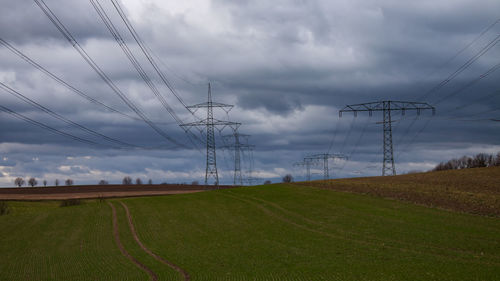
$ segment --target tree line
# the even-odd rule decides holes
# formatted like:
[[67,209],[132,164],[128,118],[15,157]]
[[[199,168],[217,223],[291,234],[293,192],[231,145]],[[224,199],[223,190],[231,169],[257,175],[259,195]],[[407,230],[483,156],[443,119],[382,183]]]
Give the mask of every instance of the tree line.
[[496,155],[481,153],[471,157],[467,156],[464,156],[460,158],[452,159],[446,162],[441,162],[432,170],[435,171],[452,170],[459,169],[474,168],[485,167],[500,166],[500,151]]
[[[26,182],[22,177],[17,177],[14,181],[15,186],[20,187],[24,186],[26,184],[32,187],[34,187],[38,185],[38,181],[33,177],[29,178]],[[122,181],[123,186],[124,185],[132,185],[134,181],[131,177],[127,176],[125,176]],[[71,179],[66,179],[64,182],[66,186],[72,186],[75,182]],[[107,185],[110,183],[106,180],[103,179],[98,182],[98,185]],[[138,185],[143,185],[143,182],[141,178],[136,178],[135,180],[135,184]],[[56,179],[53,186],[59,186],[60,184],[60,180]],[[149,179],[146,184],[148,185],[152,185],[153,183],[152,179]],[[42,181],[44,187],[46,187],[48,183],[46,179]],[[190,184],[195,185],[199,185],[198,181],[194,181]],[[163,183],[161,184],[165,184],[167,183]]]
[[[21,177],[17,177],[14,181],[15,186],[21,187],[25,184],[27,184],[32,187],[34,187],[38,185],[38,181],[33,177],[29,178],[27,182],[22,178]],[[74,184],[74,181],[71,179],[66,179],[64,182],[66,186],[70,186]],[[55,187],[60,185],[60,182],[57,178],[54,182]],[[44,187],[46,187],[48,183],[47,180],[43,180],[42,182]]]

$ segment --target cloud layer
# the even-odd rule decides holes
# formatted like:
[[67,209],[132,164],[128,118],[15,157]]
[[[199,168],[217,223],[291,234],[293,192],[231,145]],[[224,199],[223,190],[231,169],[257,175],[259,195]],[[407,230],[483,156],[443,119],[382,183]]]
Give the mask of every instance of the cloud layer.
[[[250,134],[249,143],[255,145],[254,153],[244,152],[242,165],[246,173],[251,167],[256,178],[278,180],[286,173],[293,173],[298,180],[304,177],[304,171],[292,165],[310,153],[336,152],[350,155],[350,161],[331,161],[332,172],[336,177],[378,175],[381,170],[382,136],[381,113],[369,118],[366,114],[338,116],[338,110],[349,104],[386,100],[424,101],[436,106],[437,115],[408,113],[404,116],[394,112],[394,145],[398,172],[431,169],[437,162],[467,154],[500,151],[498,123],[487,119],[500,117],[500,80],[496,69],[475,83],[470,83],[499,63],[499,45],[495,45],[458,75],[437,90],[430,91],[497,37],[500,31],[498,1],[343,1],[224,1],[220,0],[172,1],[122,1],[127,16],[160,63],[162,69],[179,94],[188,105],[206,102],[207,83],[211,82],[215,101],[236,105],[227,116],[224,111],[216,111],[216,118],[241,122],[241,133]],[[174,121],[133,68],[88,1],[46,1],[46,3],[96,62],[126,95],[169,135],[191,148],[180,148],[167,141],[144,123],[109,111],[76,95],[4,48],[0,46],[0,81],[59,114],[100,133],[126,142],[157,149],[111,149],[108,142],[59,121],[0,89],[1,105],[57,129],[105,145],[95,146],[79,143],[31,125],[4,112],[0,112],[0,186],[12,186],[14,177],[35,177],[50,181],[72,177],[78,183],[95,183],[101,179],[117,183],[126,175],[161,182],[180,182],[203,181],[205,168],[204,148],[201,142],[194,149],[186,134]],[[0,12],[0,37],[41,65],[88,96],[131,116],[136,116],[111,90],[85,62],[57,30],[33,1],[2,1],[3,8]],[[184,122],[196,121],[161,82],[127,30],[110,1],[99,0],[135,55],[169,104]],[[231,184],[234,154],[226,149],[218,149],[217,161],[223,182]],[[313,169],[314,177],[322,177],[320,167]],[[496,21],[496,25],[480,36],[481,32]],[[217,132],[217,146],[225,145]],[[198,110],[196,116],[204,119],[204,110]],[[203,138],[197,130],[192,130],[196,137]],[[227,127],[220,135],[231,134]]]

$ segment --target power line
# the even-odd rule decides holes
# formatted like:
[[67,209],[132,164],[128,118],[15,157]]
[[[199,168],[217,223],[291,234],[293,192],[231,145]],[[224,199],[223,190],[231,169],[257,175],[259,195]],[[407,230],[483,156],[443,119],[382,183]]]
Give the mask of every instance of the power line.
[[491,98],[499,96],[500,92],[500,89],[498,89],[483,97],[469,102],[468,103],[461,106],[456,107],[451,110],[445,112],[448,113],[452,113],[463,109],[478,103],[491,99]]
[[329,154],[333,146],[334,145],[338,130],[339,124],[340,123],[339,120],[337,120],[333,134],[333,136],[330,142],[328,150],[327,154],[328,152]]
[[107,136],[75,122],[60,115],[46,107],[31,99],[27,97],[15,90],[6,85],[2,82],[0,82],[0,86],[4,91],[33,106],[39,109],[57,119],[64,122],[69,125],[80,129],[86,132],[95,136],[100,137],[108,141],[113,142],[120,145],[131,147],[138,147],[136,146]]
[[160,135],[167,140],[181,147],[186,148],[186,146],[171,137],[154,123],[129,99],[123,93],[95,62],[81,46],[57,17],[45,3],[44,0],[34,0],[39,7],[54,25],[89,65],[99,76],[127,106],[131,109],[145,122]]
[[111,0],[112,3],[123,21],[127,27],[127,28],[142,51],[161,79],[167,87],[177,99],[190,113],[194,115],[194,113],[187,105],[176,91],[165,75],[158,66],[154,59],[151,55],[145,43],[140,37],[133,26],[128,19],[121,6],[117,0]]
[[492,40],[477,53],[474,55],[446,78],[428,91],[422,96],[418,99],[425,99],[431,94],[437,91],[447,84],[461,73],[492,48],[499,42],[500,42],[500,35],[498,35]]
[[[431,94],[437,91],[447,84],[462,72],[499,42],[500,35],[498,35],[485,46],[477,53],[446,78],[437,85],[432,88],[417,99],[427,98]],[[497,19],[485,29],[473,40],[445,62],[440,68],[452,61],[472,45],[492,28],[500,22],[500,19]],[[457,94],[466,88],[471,86],[496,70],[496,67],[494,67],[476,79],[465,85],[465,86],[449,95],[450,97]],[[414,119],[401,138],[404,139],[416,121]],[[413,141],[417,136],[416,136],[411,140]]]
[[431,73],[427,76],[428,78],[437,72],[442,69],[466,50],[468,49],[475,43],[492,28],[500,22],[500,18],[498,19],[497,19],[483,30],[479,35],[457,52],[443,63]]
[[101,19],[115,40],[121,48],[129,60],[141,77],[157,98],[161,103],[162,105],[172,117],[179,125],[183,123],[156,87],[133,54],[124,40],[101,5],[98,0],[90,0],[91,3]]
[[[78,95],[92,103],[103,107],[109,111],[119,114],[130,119],[143,122],[143,120],[139,118],[129,115],[119,110],[107,105],[100,101],[96,99],[91,97],[68,83],[45,68],[7,42],[0,37],[0,44],[4,45],[10,51],[34,67],[54,80],[74,93]],[[176,123],[162,122],[155,122],[156,123],[165,125],[174,124]]]
[[338,151],[343,152],[346,144],[347,144],[348,138],[349,138],[351,133],[353,129],[356,118],[353,117],[353,118],[350,125],[349,129],[345,137],[342,145],[340,150]]
[[25,121],[34,125],[50,131],[57,134],[61,135],[86,144],[90,144],[92,145],[99,146],[100,144],[93,141],[82,138],[62,131],[49,126],[18,113],[4,106],[0,105],[0,110],[13,116],[17,118]]
[[487,71],[471,81],[460,88],[452,92],[446,96],[435,102],[436,105],[460,93],[464,90],[470,87],[494,72],[500,68],[500,63],[497,63],[497,64],[488,70]]

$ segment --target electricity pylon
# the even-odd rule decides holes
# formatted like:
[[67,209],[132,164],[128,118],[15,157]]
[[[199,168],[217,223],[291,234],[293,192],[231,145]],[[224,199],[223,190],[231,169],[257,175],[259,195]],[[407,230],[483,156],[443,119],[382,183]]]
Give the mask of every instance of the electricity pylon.
[[[235,185],[238,183],[243,186],[243,180],[241,170],[241,149],[249,149],[254,146],[248,144],[248,137],[251,135],[240,134],[237,129],[233,129],[233,134],[223,136],[223,138],[228,139],[234,138],[234,144],[229,144],[222,147],[230,150],[234,150],[234,161],[235,159],[234,168],[234,177],[233,184]],[[241,143],[241,138],[246,138],[246,143]]]
[[249,164],[248,172],[248,176],[245,181],[248,182],[249,185],[253,185],[254,182],[258,180],[258,178],[253,176],[254,163],[253,152],[255,146],[252,145],[252,146],[247,149],[248,154],[247,156]]
[[348,157],[342,154],[335,154],[323,153],[321,154],[316,154],[308,156],[306,158],[311,160],[312,161],[317,160],[315,161],[319,161],[323,160],[323,175],[325,180],[329,179],[329,159],[335,160],[336,159],[348,160]]
[[292,165],[297,166],[306,167],[306,180],[309,181],[311,180],[311,166],[315,164],[315,161],[311,158],[305,157],[302,162],[297,162]]
[[208,85],[208,102],[189,106],[187,108],[196,110],[203,108],[207,108],[207,118],[194,122],[179,125],[187,130],[194,127],[201,128],[206,127],[206,166],[205,185],[208,185],[209,178],[214,177],[214,185],[219,186],[219,180],[216,162],[216,150],[214,128],[221,127],[221,131],[224,127],[229,126],[234,129],[239,127],[241,123],[219,120],[214,118],[213,112],[213,108],[220,108],[227,112],[228,112],[232,109],[233,105],[212,102],[211,87],[210,82]]
[[393,152],[392,127],[391,112],[399,110],[404,115],[407,110],[416,110],[418,115],[420,115],[421,110],[432,110],[432,114],[435,115],[435,108],[427,103],[394,101],[378,101],[380,102],[375,102],[359,104],[349,105],[339,111],[339,117],[342,117],[342,112],[354,112],[354,116],[357,117],[357,112],[364,111],[368,111],[370,117],[374,111],[383,111],[383,130],[384,134],[383,141],[383,155],[384,153],[383,162],[382,175],[396,175]]

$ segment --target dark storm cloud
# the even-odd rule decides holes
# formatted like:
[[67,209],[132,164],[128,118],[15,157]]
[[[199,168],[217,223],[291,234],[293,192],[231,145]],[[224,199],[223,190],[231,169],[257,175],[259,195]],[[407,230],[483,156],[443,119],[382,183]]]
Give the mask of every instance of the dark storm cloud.
[[[160,65],[187,104],[203,103],[206,98],[206,82],[212,82],[213,100],[236,105],[229,115],[231,119],[242,123],[241,132],[252,134],[250,142],[255,145],[255,168],[262,177],[277,179],[287,172],[301,173],[290,165],[310,153],[325,152],[331,146],[331,151],[352,155],[348,163],[335,163],[337,176],[375,175],[380,173],[382,140],[381,113],[370,118],[361,113],[355,120],[351,113],[338,118],[338,110],[349,104],[391,99],[398,100],[422,100],[436,105],[437,115],[431,118],[427,111],[413,122],[415,114],[410,112],[404,118],[395,113],[394,136],[397,171],[430,169],[434,163],[453,157],[480,152],[492,152],[499,148],[498,122],[472,120],[499,117],[500,99],[494,93],[500,89],[500,73],[494,72],[469,87],[463,87],[498,63],[500,48],[495,46],[466,70],[439,90],[427,95],[429,91],[494,38],[500,30],[500,23],[451,61],[443,64],[499,17],[500,5],[499,1],[308,1],[290,0],[268,1],[206,1],[195,2],[153,1],[146,3],[124,2],[123,6],[140,35],[161,60]],[[0,112],[0,173],[3,185],[8,185],[11,177],[32,175],[51,179],[73,176],[80,182],[94,182],[102,178],[118,182],[126,174],[162,181],[186,181],[202,178],[204,170],[203,149],[128,150],[124,151],[84,145],[29,125]],[[131,111],[89,67],[32,1],[4,1],[0,15],[0,36],[53,72],[90,96],[131,115]],[[99,132],[124,141],[146,146],[169,144],[143,122],[131,120],[106,111],[68,91],[4,49],[0,47],[0,81],[66,117]],[[155,121],[174,139],[189,145],[189,141],[137,74],[87,1],[45,1],[98,64],[126,95]],[[195,120],[160,82],[108,1],[101,1],[132,50],[173,108],[185,123]],[[1,104],[58,129],[102,143],[108,143],[62,123],[0,91]],[[221,170],[231,170],[231,152],[222,150],[217,154]],[[216,112],[216,118],[227,119],[225,112]],[[231,177],[230,173],[221,171],[227,182]],[[200,111],[196,114],[201,118],[206,114]]]
[[[19,44],[23,44],[36,42],[40,44],[49,41],[54,41],[65,40],[54,26],[50,26],[50,21],[33,1],[21,0],[23,1],[2,1],[2,11],[0,19],[0,33],[2,37],[7,38],[11,41]],[[82,41],[92,38],[98,38],[107,35],[102,27],[100,22],[96,21],[96,14],[87,1],[75,1],[53,0],[51,1],[46,1],[51,10],[55,13],[62,22],[67,23],[67,27]]]

